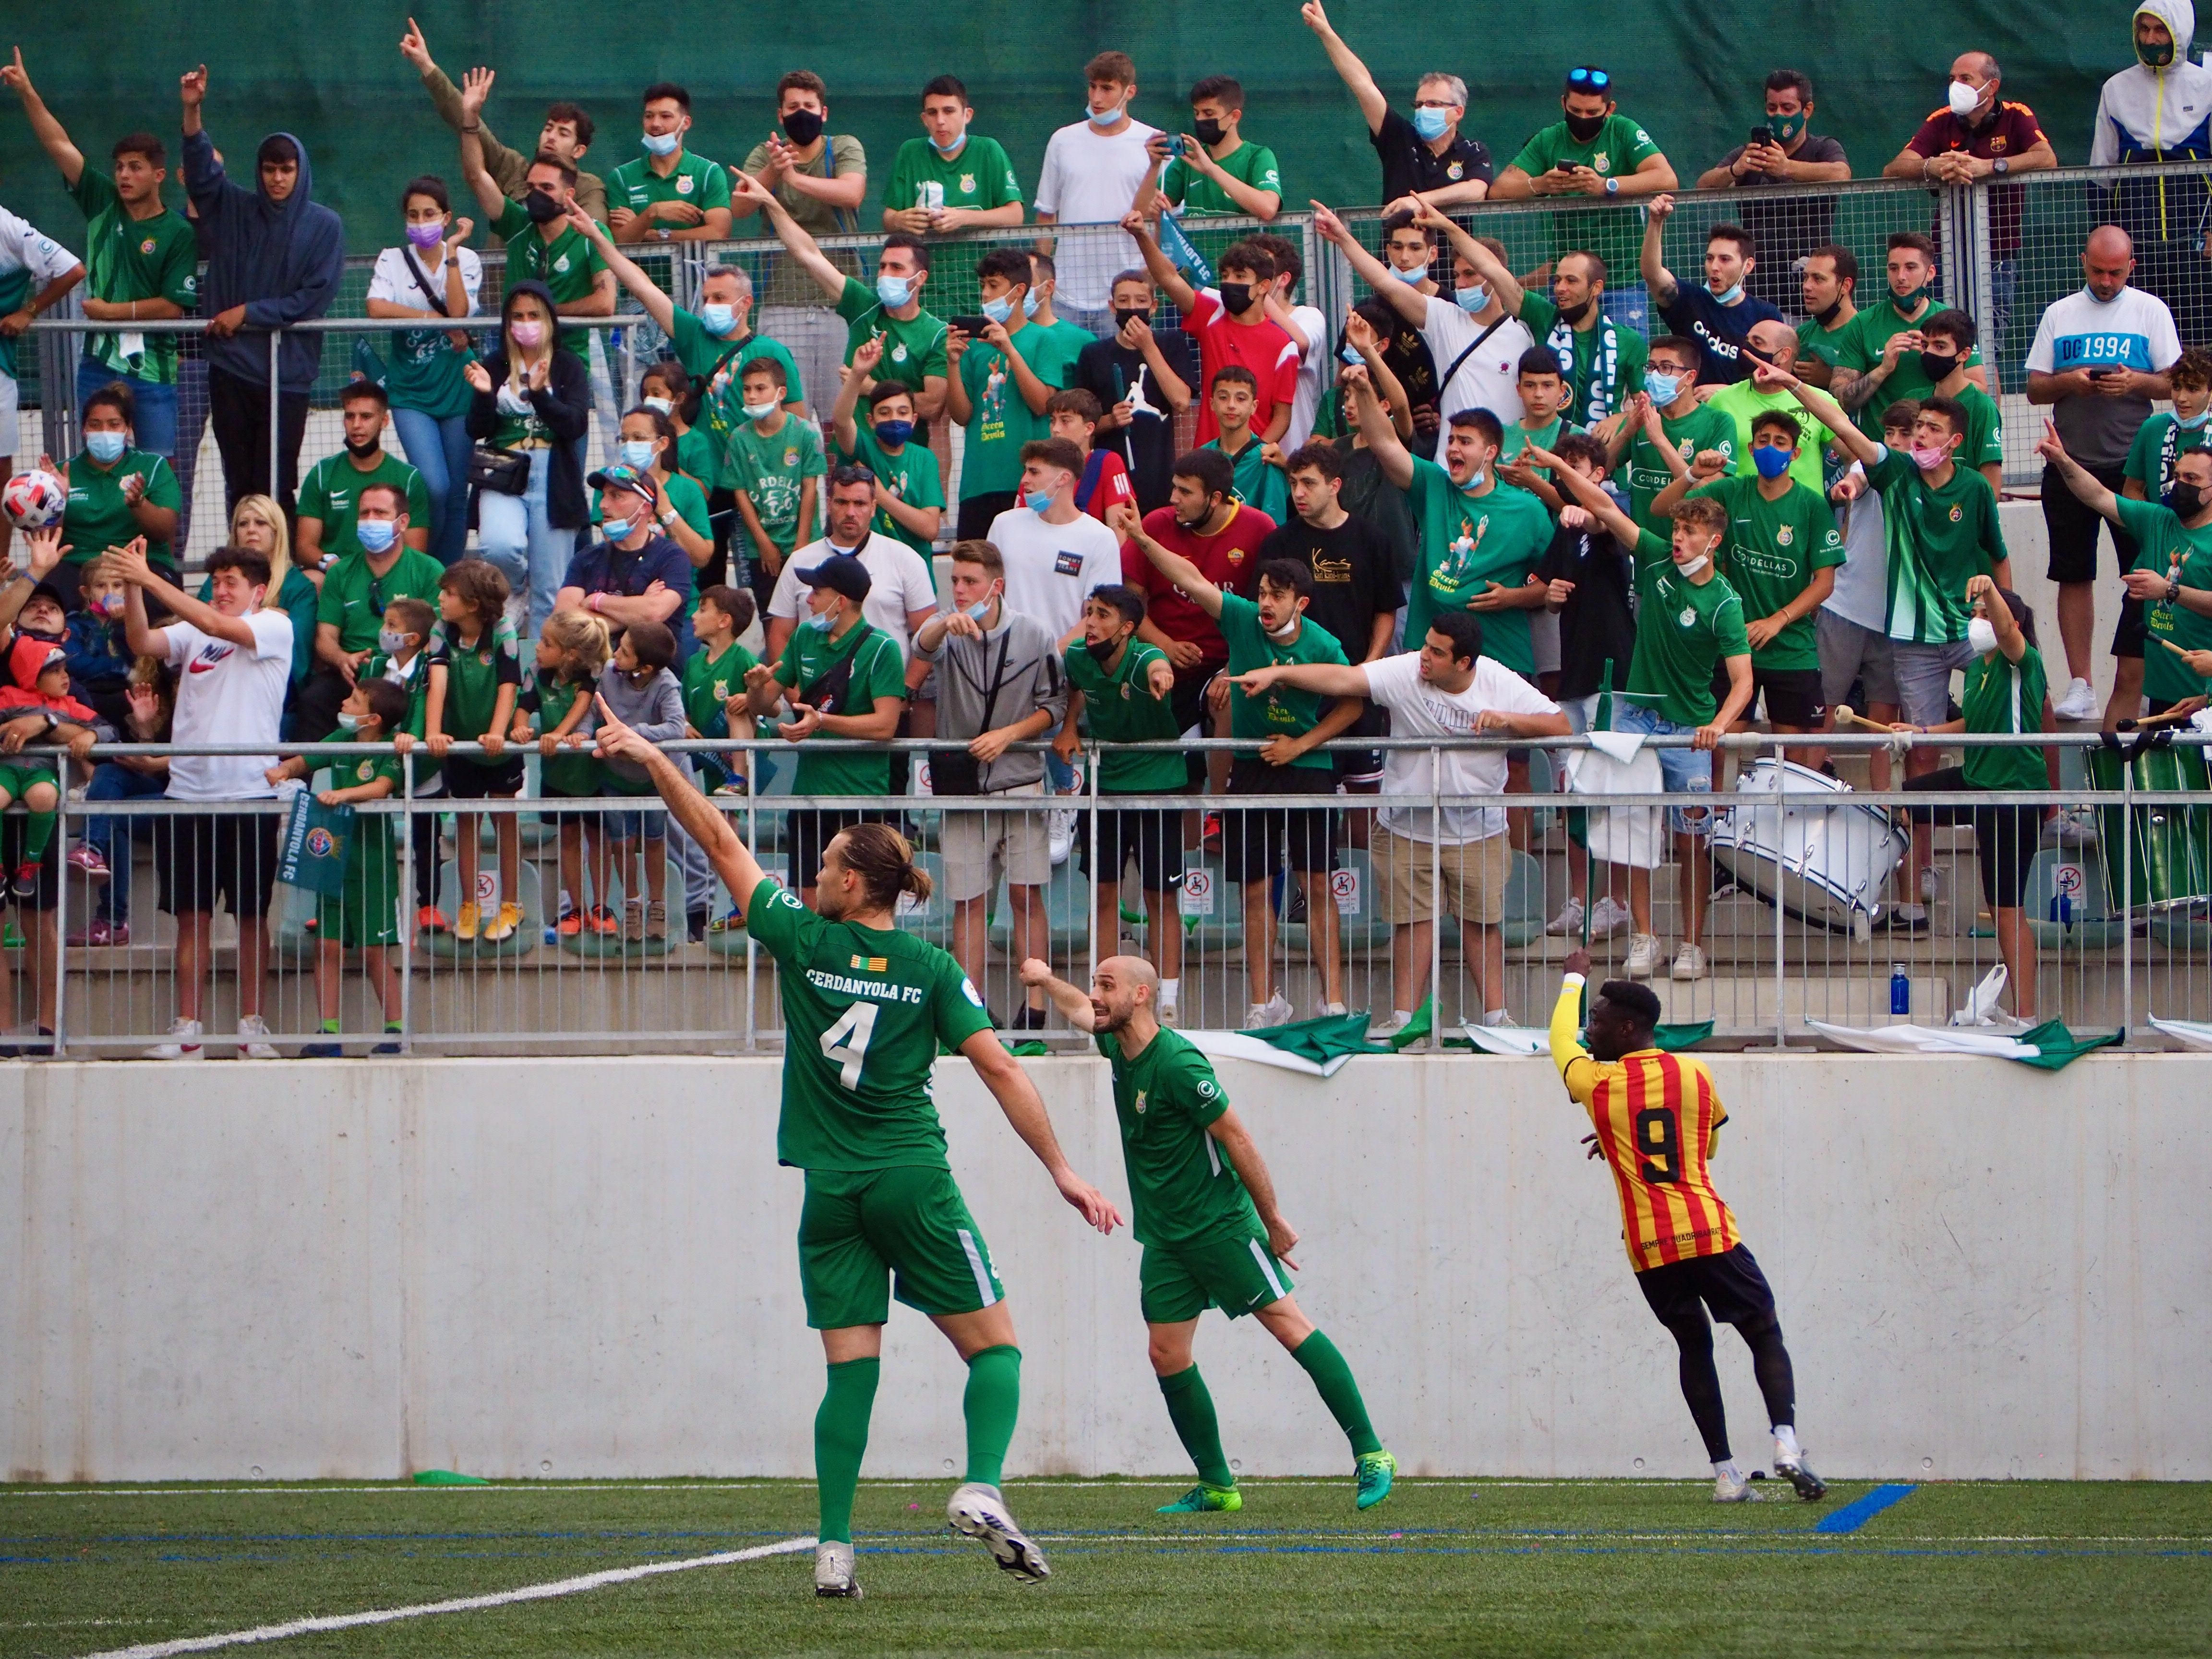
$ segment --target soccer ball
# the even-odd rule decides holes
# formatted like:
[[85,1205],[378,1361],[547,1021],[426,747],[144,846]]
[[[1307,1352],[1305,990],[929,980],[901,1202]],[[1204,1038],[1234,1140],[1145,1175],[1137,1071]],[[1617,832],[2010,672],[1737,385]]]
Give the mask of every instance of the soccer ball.
[[61,520],[67,506],[67,488],[61,480],[50,472],[33,468],[11,477],[0,493],[0,508],[15,526],[27,531],[41,530]]

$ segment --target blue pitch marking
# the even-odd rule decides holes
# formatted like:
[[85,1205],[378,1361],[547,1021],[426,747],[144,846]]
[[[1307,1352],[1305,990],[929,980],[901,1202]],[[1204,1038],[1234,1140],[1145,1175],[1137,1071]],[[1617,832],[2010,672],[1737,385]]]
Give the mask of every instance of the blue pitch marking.
[[1813,1530],[1824,1534],[1838,1534],[1856,1533],[1869,1519],[1902,1501],[1916,1489],[1913,1484],[1893,1483],[1876,1486],[1850,1504],[1821,1518]]

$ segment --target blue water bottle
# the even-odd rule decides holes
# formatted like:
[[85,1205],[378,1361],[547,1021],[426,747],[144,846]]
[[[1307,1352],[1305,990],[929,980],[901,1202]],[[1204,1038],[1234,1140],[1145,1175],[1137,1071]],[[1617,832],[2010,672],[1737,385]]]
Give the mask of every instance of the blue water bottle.
[[1889,984],[1890,998],[1890,1012],[1893,1016],[1905,1016],[1911,1012],[1911,994],[1910,981],[1905,965],[1893,963]]

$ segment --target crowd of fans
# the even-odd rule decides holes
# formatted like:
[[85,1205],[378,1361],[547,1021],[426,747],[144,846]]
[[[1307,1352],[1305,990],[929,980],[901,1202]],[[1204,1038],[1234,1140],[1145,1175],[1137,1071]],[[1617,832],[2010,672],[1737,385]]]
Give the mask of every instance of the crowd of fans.
[[[2004,415],[1974,319],[1932,299],[1941,251],[1927,234],[1887,237],[1879,288],[1816,187],[1853,176],[1796,70],[1765,80],[1764,122],[1691,180],[1705,189],[1799,185],[1670,248],[1671,194],[1683,182],[1604,68],[1565,77],[1559,117],[1503,163],[1468,129],[1464,82],[1422,73],[1397,108],[1314,0],[1303,16],[1364,117],[1386,208],[1379,255],[1312,204],[1368,293],[1340,320],[1304,304],[1296,243],[1258,231],[1207,261],[1183,228],[1208,216],[1276,220],[1294,204],[1273,151],[1243,131],[1244,94],[1225,75],[1192,88],[1182,133],[1133,115],[1137,70],[1103,52],[1085,65],[1085,118],[1054,132],[1026,200],[963,85],[940,75],[884,191],[873,270],[821,240],[858,231],[868,161],[808,70],[776,86],[776,132],[726,166],[693,149],[690,95],[672,82],[641,97],[641,155],[600,176],[592,116],[572,101],[546,111],[529,150],[501,145],[487,124],[490,69],[455,83],[411,21],[400,49],[453,130],[480,221],[427,172],[403,191],[366,313],[393,324],[381,354],[363,338],[341,399],[343,451],[298,471],[325,316],[337,296],[345,229],[315,199],[307,148],[292,134],[261,139],[242,183],[204,125],[204,69],[183,76],[182,215],[164,201],[169,146],[144,131],[116,139],[102,171],[33,88],[21,57],[3,68],[84,216],[82,242],[0,212],[0,474],[17,458],[13,351],[40,313],[82,289],[81,419],[60,523],[22,536],[0,600],[0,850],[33,961],[50,938],[60,871],[97,890],[70,943],[130,941],[130,823],[94,816],[75,848],[52,834],[58,774],[95,740],[399,742],[404,756],[337,759],[325,806],[366,805],[402,788],[453,811],[456,914],[418,859],[400,893],[389,813],[348,851],[347,893],[317,918],[332,1031],[337,952],[368,949],[392,1019],[389,951],[409,914],[465,945],[515,940],[526,917],[516,818],[495,813],[496,880],[479,882],[480,812],[522,788],[529,745],[548,799],[649,793],[623,766],[594,759],[594,694],[656,738],[769,732],[797,745],[800,794],[903,794],[906,757],[815,746],[823,738],[939,739],[929,777],[938,795],[1042,797],[1075,788],[1084,733],[1100,746],[1100,793],[1504,794],[1527,790],[1526,750],[1453,751],[1431,777],[1426,753],[1329,740],[1589,729],[1691,737],[1662,753],[1670,792],[1713,787],[1711,749],[1761,712],[1820,766],[1832,706],[1856,686],[1876,720],[1993,731],[2093,716],[2097,537],[2109,520],[2128,590],[2106,725],[2202,700],[2212,665],[2212,362],[2201,179],[2107,191],[2084,284],[2039,321],[2021,391],[2049,409],[2044,507],[2068,675],[2053,705],[2032,617],[2013,593],[1996,491]],[[1293,1016],[1272,978],[1273,878],[1287,871],[1324,965],[1318,1012],[1344,1003],[1330,877],[1342,816],[1321,806],[1242,815],[1107,811],[1096,835],[1102,929],[1132,864],[1158,940],[1164,1011],[1176,1006],[1170,919],[1189,848],[1215,850],[1244,896],[1250,1021]],[[1498,920],[1525,814],[1385,800],[1370,848],[1392,925],[1395,1024],[1409,1018],[1447,909],[1492,1018],[1503,1017]],[[560,936],[661,950],[722,927],[698,850],[655,811],[555,813]],[[219,902],[240,923],[242,986],[259,982],[279,815],[208,812],[160,819],[161,907],[178,918],[178,1022],[164,1053],[196,1055],[212,913]],[[1953,63],[1942,103],[1881,169],[1929,184],[1989,180],[1995,317],[2008,319],[2017,284],[2022,192],[2012,176],[2058,165],[1999,64],[1971,50]],[[1012,805],[949,815],[944,857],[961,956],[981,979],[985,908],[1003,876],[1019,954],[1044,955],[1044,890],[1074,816]],[[2212,158],[2182,0],[2134,14],[2135,64],[2111,78],[2089,160],[2110,164]],[[1646,872],[1576,870],[1554,933],[1629,933],[1626,972],[1706,974],[1702,808],[1678,810],[1685,933],[1665,968]],[[270,756],[103,759],[88,799],[264,800],[306,775]],[[764,293],[740,269],[711,265],[695,310],[630,257],[642,245],[728,240],[756,218],[786,253]],[[1968,811],[2009,962],[2035,817],[2011,808]],[[1515,274],[1475,203],[1580,195],[1594,210],[1553,221],[1558,246],[1535,273]],[[189,592],[176,555],[188,532],[192,465],[210,425],[221,456],[231,532]],[[582,320],[629,293],[666,338],[630,399]],[[2023,787],[2036,750],[1907,756],[1907,787]],[[1033,246],[993,246],[975,264],[977,313],[929,309],[932,268],[975,228],[1038,228]],[[792,876],[803,890],[836,829],[872,814],[843,806],[794,814]],[[1924,821],[1897,925],[1923,923],[1933,875]],[[1255,746],[1221,754],[1115,751],[1195,732]],[[505,251],[496,318],[483,313],[477,225]],[[704,786],[750,786],[738,752],[700,759]],[[205,320],[198,354],[137,325]],[[241,1043],[266,1051],[256,989],[241,990]],[[940,608],[932,550],[949,539],[951,605]],[[2033,1003],[2032,963],[2014,966],[2021,1012]]]

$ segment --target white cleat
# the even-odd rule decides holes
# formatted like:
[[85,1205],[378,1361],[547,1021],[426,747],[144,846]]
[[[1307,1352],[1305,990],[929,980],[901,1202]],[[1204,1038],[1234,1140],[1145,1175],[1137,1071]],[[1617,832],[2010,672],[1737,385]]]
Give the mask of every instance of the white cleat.
[[948,1502],[948,1522],[953,1531],[986,1544],[998,1566],[1024,1584],[1039,1583],[1050,1575],[1043,1553],[1018,1530],[998,1489],[981,1483],[968,1482],[957,1488]]
[[1716,1476],[1713,1499],[1714,1503],[1753,1503],[1762,1501],[1762,1495],[1752,1484],[1747,1476],[1741,1474],[1720,1474]]
[[854,1576],[854,1549],[850,1542],[825,1541],[817,1544],[814,1575],[815,1592],[817,1597],[859,1600],[864,1594]]

